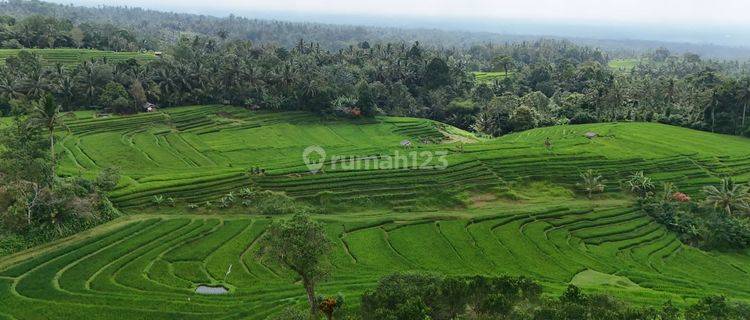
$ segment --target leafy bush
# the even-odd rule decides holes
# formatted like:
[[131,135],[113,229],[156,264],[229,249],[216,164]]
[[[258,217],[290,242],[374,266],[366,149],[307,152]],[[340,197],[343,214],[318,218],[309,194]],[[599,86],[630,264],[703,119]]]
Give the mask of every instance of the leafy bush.
[[669,302],[659,309],[650,308],[640,309],[606,295],[595,295],[583,293],[579,288],[572,285],[558,298],[546,298],[542,296],[542,287],[531,279],[523,277],[498,277],[494,278],[479,276],[466,278],[456,277],[443,277],[426,274],[394,274],[381,279],[377,287],[365,293],[362,298],[361,315],[362,320],[401,319],[412,319],[416,320],[431,319],[437,320],[460,319],[542,319],[546,320],[581,319],[649,319],[672,320],[680,319],[680,311]]
[[735,320],[750,319],[750,305],[728,301],[724,296],[713,296],[703,298],[697,303],[686,309],[685,316],[685,320]]
[[577,183],[577,187],[582,191],[584,191],[589,199],[592,199],[594,193],[600,193],[604,192],[605,188],[604,180],[602,176],[595,171],[590,169],[579,175],[581,179],[581,182]]
[[362,298],[362,319],[436,319],[454,319],[465,312],[468,306],[475,314],[486,316],[496,316],[507,315],[525,309],[521,307],[537,301],[541,298],[541,287],[530,279],[522,277],[508,277],[490,278],[479,276],[469,278],[447,277],[425,274],[393,274],[380,280],[376,288],[365,293]]
[[101,191],[108,192],[114,190],[117,186],[121,178],[120,174],[119,169],[112,167],[107,167],[96,177],[95,184]]
[[254,206],[260,214],[291,214],[299,211],[300,207],[293,198],[289,196],[284,192],[280,192],[268,190],[264,190],[255,193],[252,198]]
[[731,211],[722,210],[722,206],[708,205],[703,205],[693,202],[685,194],[678,192],[669,184],[665,184],[665,190],[661,196],[649,197],[641,200],[641,207],[658,222],[678,234],[683,242],[694,246],[706,249],[741,249],[750,247],[750,222],[747,217],[731,214]]

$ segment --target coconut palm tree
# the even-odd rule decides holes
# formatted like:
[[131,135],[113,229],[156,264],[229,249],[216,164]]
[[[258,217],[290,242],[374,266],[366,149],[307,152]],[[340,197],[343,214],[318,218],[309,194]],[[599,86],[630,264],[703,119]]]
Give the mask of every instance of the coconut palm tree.
[[589,168],[588,170],[580,174],[582,181],[579,183],[577,183],[577,186],[587,193],[587,198],[591,199],[594,193],[600,193],[604,191],[605,187],[603,177],[595,171]]
[[5,72],[5,70],[0,69],[0,98],[9,99],[16,99],[22,97],[21,86],[20,81],[13,75],[9,72]]
[[710,185],[703,188],[703,191],[706,197],[702,205],[726,212],[728,215],[747,214],[750,210],[750,187],[735,183],[733,179],[729,178],[722,178],[719,186]]
[[65,114],[61,113],[62,105],[57,104],[51,94],[47,94],[41,99],[32,104],[33,111],[32,118],[33,123],[46,129],[49,135],[51,167],[51,177],[55,177],[56,158],[55,147],[55,131],[58,126],[65,126],[62,120]]

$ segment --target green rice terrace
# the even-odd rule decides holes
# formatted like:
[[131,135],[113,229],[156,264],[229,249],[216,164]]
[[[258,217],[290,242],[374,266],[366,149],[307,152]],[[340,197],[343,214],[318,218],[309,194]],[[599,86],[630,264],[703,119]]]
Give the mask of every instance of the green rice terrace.
[[[62,174],[92,176],[104,168],[117,165],[124,177],[110,196],[114,204],[128,215],[67,239],[0,258],[0,319],[94,319],[112,316],[137,319],[263,319],[293,305],[305,305],[304,291],[290,272],[256,259],[257,243],[275,217],[243,212],[242,208],[223,209],[204,205],[243,188],[283,191],[297,201],[319,209],[314,218],[325,223],[329,238],[334,241],[332,276],[319,286],[318,292],[344,294],[354,306],[363,290],[373,287],[379,277],[398,271],[432,271],[450,275],[527,275],[539,280],[549,294],[559,294],[570,282],[588,291],[603,292],[644,305],[658,305],[668,300],[682,306],[708,294],[722,294],[750,302],[750,252],[706,252],[683,244],[676,236],[634,206],[634,200],[620,192],[619,179],[641,170],[658,181],[672,181],[688,195],[728,174],[743,182],[750,180],[750,140],[651,123],[617,123],[547,127],[486,140],[429,119],[380,117],[367,121],[330,120],[302,112],[258,112],[230,106],[192,106],[135,115],[96,118],[90,112],[77,112],[60,135],[59,146],[65,154],[59,169]],[[574,193],[580,171],[594,168],[605,177],[608,191],[589,200]],[[323,147],[327,155],[319,172],[311,173],[302,158],[303,150],[311,145]],[[362,167],[373,160],[414,153],[420,158],[395,167]],[[194,292],[199,285],[221,286],[230,292],[224,295],[199,295]],[[154,205],[154,197],[174,198],[175,206]],[[348,165],[335,154],[360,165]],[[597,138],[584,137],[587,132],[596,132]],[[445,160],[446,168],[432,168]],[[548,137],[553,147],[544,146]]]
[[477,82],[482,83],[491,83],[495,81],[499,81],[507,77],[512,76],[512,73],[498,72],[474,72],[472,73],[477,81]]
[[630,72],[634,68],[641,62],[640,59],[630,58],[626,59],[616,59],[609,61],[608,66],[613,69],[620,72]]
[[60,64],[66,66],[70,66],[92,59],[103,58],[113,62],[125,61],[131,59],[141,62],[153,60],[158,57],[153,53],[104,51],[89,49],[0,49],[0,63],[5,63],[5,59],[13,56],[17,56],[20,51],[27,51],[39,54],[45,64],[50,65]]

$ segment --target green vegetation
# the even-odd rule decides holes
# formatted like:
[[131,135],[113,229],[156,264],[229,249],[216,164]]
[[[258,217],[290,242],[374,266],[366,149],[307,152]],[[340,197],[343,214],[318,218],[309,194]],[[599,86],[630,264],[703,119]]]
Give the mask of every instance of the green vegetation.
[[732,178],[722,178],[718,186],[708,185],[703,188],[703,201],[699,203],[693,202],[690,196],[680,192],[670,183],[663,183],[663,192],[657,195],[641,194],[640,202],[645,211],[669,229],[679,234],[683,242],[707,249],[742,250],[750,247],[750,220],[747,219],[750,214],[750,187],[736,183]]
[[507,76],[505,72],[474,72],[471,74],[473,74],[475,78],[478,83],[491,83],[505,79],[507,77],[513,75],[509,72]]
[[20,51],[28,51],[39,55],[45,65],[52,66],[59,64],[66,66],[74,66],[86,61],[94,59],[105,59],[114,63],[123,62],[132,59],[141,62],[151,61],[157,58],[153,53],[127,52],[122,52],[104,51],[89,49],[0,49],[0,63],[5,63],[6,58],[18,56]]
[[[496,188],[514,188],[518,184],[541,179],[574,191],[581,180],[578,174],[590,168],[602,174],[608,194],[624,190],[619,183],[635,172],[643,171],[656,182],[674,182],[681,191],[697,198],[703,186],[719,182],[717,176],[732,175],[741,183],[747,181],[745,151],[749,144],[746,140],[663,125],[646,123],[557,126],[508,135],[499,139],[469,143],[452,143],[445,127],[428,120],[409,118],[379,117],[363,123],[346,120],[326,120],[305,112],[270,113],[225,106],[195,106],[130,116],[92,117],[90,113],[77,113],[77,118],[65,120],[70,132],[60,132],[57,150],[61,150],[59,174],[76,177],[80,172],[91,178],[103,168],[118,167],[124,178],[109,196],[118,207],[135,212],[152,205],[153,196],[176,199],[176,208],[184,209],[190,204],[198,205],[200,211],[220,212],[219,201],[232,192],[231,207],[240,211],[244,200],[258,198],[257,204],[271,202],[292,204],[281,195],[259,194],[243,196],[242,187],[252,187],[256,191],[268,190],[282,192],[298,201],[347,210],[352,206],[391,208],[404,211],[419,210],[471,202],[461,195],[464,191],[490,192]],[[416,170],[427,158],[407,162],[405,168],[385,168],[375,171],[373,156],[385,157],[424,152],[447,152],[448,169],[444,170]],[[311,145],[324,146],[329,158],[319,174],[310,174],[302,158],[302,150]],[[413,141],[414,147],[406,150],[399,145],[404,140]],[[583,135],[591,131],[599,133],[599,138],[589,139]],[[554,146],[551,152],[543,143],[549,137]],[[261,168],[263,173],[253,173],[253,168]],[[206,201],[212,201],[212,208],[206,208]],[[364,169],[352,171],[350,165]]]
[[[86,23],[85,9],[78,20],[32,14],[21,20],[0,15],[0,46],[12,49],[0,50],[0,113],[0,143],[0,319],[105,319],[114,317],[152,319],[287,319],[315,318],[388,319],[744,319],[748,317],[750,258],[750,139],[750,122],[746,122],[750,91],[747,63],[704,61],[695,54],[674,55],[662,47],[638,59],[610,60],[606,52],[554,39],[447,49],[442,46],[361,41],[336,51],[298,37],[288,47],[232,39],[252,23],[239,18],[210,34],[175,39],[173,28],[155,31],[152,24],[134,27],[139,35],[111,24]],[[35,11],[69,10],[30,1]],[[11,0],[0,7],[21,11],[27,3]],[[196,33],[214,30],[208,17]],[[163,57],[134,51],[160,48]]]
[[267,230],[260,242],[260,256],[262,261],[277,263],[289,271],[294,272],[300,278],[307,296],[311,318],[317,318],[318,305],[316,301],[315,287],[328,273],[325,263],[332,249],[333,243],[327,236],[323,225],[318,222],[312,221],[308,216],[298,213],[288,220],[274,222]]
[[617,71],[624,72],[630,72],[636,66],[640,63],[640,59],[629,58],[631,59],[617,59],[611,60],[608,62],[608,66],[613,69]]
[[[380,280],[377,287],[364,295],[362,300],[361,319],[435,319],[440,320],[461,319],[543,319],[547,320],[578,319],[584,320],[593,319],[623,320],[628,319],[671,320],[682,319],[683,312],[670,302],[655,308],[639,308],[605,295],[585,294],[578,287],[571,285],[558,297],[551,298],[542,296],[540,286],[532,280],[522,277],[443,277],[426,274],[394,274]],[[708,297],[693,305],[684,313],[688,319],[746,319],[750,314],[750,305],[728,302],[724,297],[714,296]]]
[[[4,257],[0,263],[0,310],[18,319],[42,313],[50,317],[105,318],[115,312],[129,317],[182,318],[213,316],[260,319],[290,307],[302,308],[309,303],[297,276],[275,261],[256,258],[273,220],[260,213],[283,214],[288,211],[262,211],[253,203],[268,196],[281,207],[300,205],[320,213],[311,218],[325,224],[324,232],[333,243],[328,278],[314,286],[323,296],[344,295],[347,313],[360,307],[359,297],[383,276],[400,271],[427,271],[450,275],[523,275],[538,280],[545,295],[560,295],[571,282],[590,292],[606,293],[639,305],[661,306],[667,300],[684,307],[709,294],[724,294],[736,300],[750,301],[750,288],[745,283],[749,256],[742,252],[706,252],[682,243],[678,235],[619,195],[629,181],[643,187],[640,171],[654,183],[670,182],[695,198],[702,197],[703,186],[720,182],[719,176],[731,175],[741,184],[748,180],[747,139],[651,123],[621,123],[553,126],[506,135],[497,139],[455,143],[446,132],[461,132],[430,120],[410,118],[329,119],[303,112],[267,112],[227,106],[193,106],[129,116],[94,117],[89,111],[64,120],[68,129],[57,131],[58,175],[88,177],[107,190],[114,204],[130,215],[59,242]],[[396,152],[446,152],[446,170],[421,169],[410,164],[405,168],[350,167],[329,157],[337,155],[362,165],[374,156],[383,158]],[[596,170],[605,189],[590,200],[575,195],[583,168]],[[318,174],[310,174],[300,154],[309,145],[322,145],[329,156]],[[221,285],[231,290],[228,296],[203,296],[193,293],[199,284]],[[113,183],[111,167],[119,167],[119,183]],[[400,145],[405,138],[414,142],[410,149]],[[49,144],[40,143],[41,154],[48,154]],[[334,298],[325,300],[332,311]]]
[[[547,294],[558,294],[583,271],[592,269],[638,284],[623,290],[606,279],[575,280],[588,290],[609,294],[641,304],[658,306],[670,299],[678,305],[687,305],[708,294],[722,293],[741,300],[750,300],[750,291],[745,283],[748,261],[747,255],[706,253],[684,245],[672,234],[657,225],[647,216],[631,209],[569,209],[557,207],[526,212],[516,208],[421,213],[320,216],[315,219],[325,222],[328,237],[334,240],[329,279],[317,285],[317,291],[328,295],[342,293],[353,308],[364,289],[370,288],[379,277],[398,271],[420,270],[455,275],[524,275],[538,279]],[[104,318],[116,312],[129,318],[148,315],[151,319],[204,317],[208,315],[260,319],[291,306],[302,308],[307,304],[302,286],[293,283],[296,276],[275,264],[264,264],[253,255],[260,245],[256,240],[268,229],[268,219],[236,216],[213,217],[197,215],[163,216],[131,216],[56,245],[5,258],[0,266],[0,302],[3,312],[21,318],[44,313],[50,317],[83,318]],[[197,284],[222,284],[231,289],[230,296],[197,296],[193,291]],[[231,273],[224,279],[231,264]]]

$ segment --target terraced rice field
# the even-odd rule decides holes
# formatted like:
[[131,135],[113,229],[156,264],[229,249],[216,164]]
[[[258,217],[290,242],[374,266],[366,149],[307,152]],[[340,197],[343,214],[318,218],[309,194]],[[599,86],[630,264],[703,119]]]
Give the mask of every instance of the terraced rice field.
[[[80,113],[78,119],[66,123],[71,133],[61,137],[61,148],[65,154],[60,172],[72,175],[91,175],[108,166],[118,166],[126,177],[110,196],[117,205],[125,209],[147,207],[155,194],[173,197],[183,204],[212,200],[245,186],[282,191],[301,199],[313,200],[324,190],[342,202],[364,199],[387,207],[406,211],[419,209],[418,199],[439,189],[449,189],[454,193],[470,190],[483,190],[531,181],[546,181],[568,188],[573,188],[581,171],[589,168],[598,170],[607,179],[610,191],[619,191],[619,180],[635,171],[643,171],[658,181],[673,181],[685,192],[694,194],[705,184],[716,182],[720,176],[729,175],[746,182],[750,176],[750,141],[744,138],[724,136],[651,123],[620,123],[542,128],[483,142],[464,144],[460,148],[449,140],[446,132],[458,129],[423,119],[381,117],[366,123],[324,120],[305,112],[265,113],[224,106],[197,106],[171,109],[163,112],[95,119],[88,113]],[[423,169],[424,157],[414,161],[403,161],[390,169],[372,170],[354,170],[330,158],[335,155],[361,163],[391,156],[420,154],[424,152],[446,152],[446,170]],[[302,159],[302,150],[311,145],[324,146],[328,157],[322,174],[310,174]],[[266,169],[266,175],[247,175],[252,166]],[[583,136],[588,131],[596,132],[601,136],[590,141]],[[554,144],[551,151],[545,148],[543,142],[548,136]],[[399,144],[404,140],[413,141],[413,148],[404,148]]]
[[[328,234],[335,242],[332,277],[322,285],[320,292],[330,294],[341,292],[356,306],[358,293],[373,285],[378,277],[396,271],[419,270],[458,275],[484,274],[488,275],[523,274],[539,278],[547,292],[559,293],[570,280],[588,289],[603,291],[646,304],[656,304],[669,299],[679,304],[701,296],[707,292],[724,293],[740,299],[750,299],[747,276],[750,271],[750,255],[709,254],[684,246],[671,234],[634,209],[575,209],[552,207],[529,212],[509,210],[478,210],[470,213],[436,212],[429,214],[388,214],[365,217],[347,216],[319,217],[327,223]],[[291,275],[272,265],[261,265],[254,257],[256,241],[270,223],[266,218],[189,216],[136,216],[98,229],[60,244],[8,259],[0,265],[0,313],[9,319],[78,318],[102,318],[116,314],[121,317],[152,319],[263,319],[287,306],[304,304],[304,294]],[[193,293],[199,284],[222,284],[232,291],[222,296],[203,296]],[[232,272],[224,278],[231,264]]]
[[512,72],[508,72],[507,76],[505,72],[473,72],[473,76],[474,75],[477,82],[482,83],[492,83],[492,82],[501,80],[507,77],[512,76]]
[[104,58],[114,62],[125,61],[129,59],[134,59],[138,61],[147,61],[156,59],[156,56],[152,53],[128,52],[121,52],[105,51],[86,49],[0,49],[0,63],[4,64],[7,57],[16,56],[21,50],[33,52],[39,54],[45,64],[52,65],[60,64],[68,66],[77,64],[92,59]]
[[[337,155],[364,158],[387,154],[396,150],[410,152],[399,147],[403,140],[414,141],[414,145],[422,145],[420,141],[439,141],[444,138],[440,124],[421,119],[383,117],[367,123],[353,123],[341,121],[326,121],[307,113],[299,112],[275,113],[259,113],[233,107],[213,106],[170,109],[163,113],[151,113],[132,116],[95,119],[88,114],[80,114],[79,119],[67,122],[67,126],[73,134],[62,137],[61,146],[66,155],[60,171],[73,175],[80,173],[91,174],[106,166],[118,166],[127,177],[111,195],[113,200],[123,208],[147,205],[155,194],[161,194],[190,202],[210,200],[242,187],[253,185],[288,191],[296,195],[315,195],[299,184],[324,183],[328,175],[318,175],[322,180],[312,180],[302,158],[302,150],[311,145],[324,146],[329,156]],[[267,170],[267,175],[250,177],[246,172],[253,167],[261,167]],[[426,146],[440,146],[432,142]],[[346,170],[334,171],[343,174]],[[321,191],[319,185],[313,187]]]
[[[263,319],[288,306],[304,304],[304,293],[293,277],[274,265],[263,265],[254,257],[258,240],[274,217],[240,215],[219,210],[203,214],[187,213],[187,204],[213,199],[246,186],[281,191],[316,206],[323,192],[352,210],[337,209],[314,218],[325,222],[329,237],[335,241],[332,277],[320,287],[321,294],[344,293],[348,306],[355,308],[360,294],[381,276],[397,271],[418,270],[460,275],[529,275],[541,281],[547,293],[559,293],[570,282],[592,291],[607,292],[633,302],[656,305],[670,299],[681,305],[707,294],[723,294],[750,302],[750,252],[721,253],[705,252],[683,245],[675,236],[634,207],[631,200],[620,195],[619,179],[641,169],[658,181],[671,181],[692,196],[703,186],[729,174],[742,182],[750,179],[750,140],[649,123],[616,123],[542,128],[489,140],[470,139],[470,134],[424,119],[381,117],[365,122],[328,120],[303,112],[264,113],[226,106],[194,106],[124,117],[94,118],[91,113],[79,112],[59,141],[64,154],[60,170],[63,174],[92,176],[106,166],[120,167],[125,177],[110,198],[129,216],[59,242],[0,259],[0,319],[91,319],[117,317],[140,319]],[[417,162],[380,170],[348,168],[330,159],[331,155],[349,156],[357,162],[428,151],[446,153],[447,167],[443,170],[420,168]],[[572,196],[580,172],[591,167],[605,176],[609,192],[594,202]],[[300,155],[310,145],[323,146],[328,156],[320,173],[310,174]],[[231,291],[228,295],[202,296],[194,292],[199,285],[223,285]],[[150,204],[154,194],[176,198],[176,208],[155,208]],[[251,167],[265,168],[266,175],[247,174]],[[583,134],[594,131],[600,136],[589,141]],[[456,135],[476,142],[456,144]],[[403,139],[413,141],[411,149],[400,146]],[[548,136],[554,146],[548,151],[543,142]]]
[[632,58],[628,58],[630,59],[616,59],[612,60],[608,63],[609,67],[615,70],[616,71],[624,72],[628,72],[630,71],[636,66],[640,63],[640,59]]

